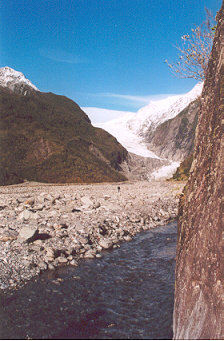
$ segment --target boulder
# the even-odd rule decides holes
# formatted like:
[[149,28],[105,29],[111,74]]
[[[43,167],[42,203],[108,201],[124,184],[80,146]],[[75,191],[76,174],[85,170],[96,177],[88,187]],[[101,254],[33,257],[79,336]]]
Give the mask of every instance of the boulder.
[[88,207],[93,206],[93,202],[87,197],[82,197],[81,199],[82,203],[86,206],[84,207]]
[[66,257],[60,256],[58,258],[57,256],[57,261],[60,263],[67,263],[67,261]]
[[33,198],[31,198],[25,201],[25,205],[28,205],[33,206],[35,202],[35,199]]
[[101,239],[99,242],[99,245],[104,249],[108,249],[112,247],[113,246],[113,242],[111,240],[107,239],[103,238],[105,239]]
[[37,220],[38,218],[38,217],[37,213],[35,213],[32,211],[26,209],[26,210],[23,211],[19,214],[18,219],[23,220],[28,220],[32,219]]
[[94,258],[96,255],[96,251],[92,249],[89,249],[86,253],[85,251],[84,258]]
[[20,230],[19,235],[17,239],[17,241],[27,242],[28,243],[33,242],[36,238],[37,240],[38,230],[39,229],[31,227],[27,226],[28,227],[24,227]]

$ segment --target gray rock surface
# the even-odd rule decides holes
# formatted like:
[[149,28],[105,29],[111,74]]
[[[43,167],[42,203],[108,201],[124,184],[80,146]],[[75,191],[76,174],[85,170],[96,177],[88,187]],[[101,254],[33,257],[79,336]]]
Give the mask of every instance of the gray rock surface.
[[36,228],[34,228],[27,226],[24,227],[23,226],[19,233],[19,235],[17,239],[17,241],[27,242],[29,243],[33,241],[37,238],[38,233],[38,229]]

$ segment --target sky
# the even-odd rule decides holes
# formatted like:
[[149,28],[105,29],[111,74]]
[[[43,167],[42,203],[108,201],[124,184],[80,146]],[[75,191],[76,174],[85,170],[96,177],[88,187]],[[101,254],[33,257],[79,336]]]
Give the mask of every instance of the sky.
[[135,112],[152,100],[160,99],[172,94],[182,94],[191,90],[197,81],[190,79],[182,79],[174,78],[170,69],[164,61],[176,61],[178,57],[178,52],[174,45],[181,44],[181,36],[191,32],[191,28],[202,23],[205,19],[205,6],[215,14],[221,8],[222,0],[79,0],[0,0],[1,22],[0,51],[0,67],[8,66],[23,73],[40,91],[53,93],[69,97],[82,107],[94,107]]

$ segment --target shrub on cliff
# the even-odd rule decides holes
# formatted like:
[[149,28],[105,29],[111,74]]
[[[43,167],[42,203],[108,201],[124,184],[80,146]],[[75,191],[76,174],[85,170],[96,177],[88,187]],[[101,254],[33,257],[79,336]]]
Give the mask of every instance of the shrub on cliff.
[[177,169],[173,176],[173,179],[179,181],[184,181],[188,179],[191,166],[191,165],[193,161],[193,153],[191,153],[180,165]]

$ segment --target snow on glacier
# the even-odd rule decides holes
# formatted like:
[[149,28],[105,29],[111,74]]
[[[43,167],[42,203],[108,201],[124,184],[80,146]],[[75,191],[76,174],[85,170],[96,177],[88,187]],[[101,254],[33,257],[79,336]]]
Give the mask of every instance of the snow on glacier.
[[151,172],[150,178],[156,180],[158,179],[172,177],[176,170],[180,165],[180,163],[178,162],[171,162],[171,164],[166,166],[164,166],[160,168],[152,173]]
[[[115,119],[105,122],[93,124],[96,127],[102,128],[107,131],[117,139],[128,151],[144,157],[159,158],[152,152],[148,150],[144,140],[144,133],[149,129],[156,129],[157,126],[170,119],[175,117],[193,101],[198,98],[201,94],[203,86],[202,82],[196,85],[191,91],[186,94],[173,96],[157,101],[150,101],[148,105],[138,110],[138,113],[126,113]],[[152,174],[155,179],[172,175],[180,164],[180,163],[171,161],[171,165],[163,167]]]
[[150,101],[149,104],[139,110],[133,118],[129,120],[128,125],[130,129],[135,131],[139,134],[143,133],[151,127],[154,129],[159,125],[166,121],[175,117],[184,109],[194,100],[200,96],[202,91],[203,83],[201,82],[196,85],[191,91],[186,94],[182,95],[171,96],[165,99],[157,101]]

